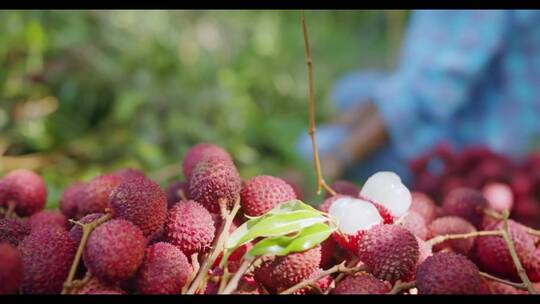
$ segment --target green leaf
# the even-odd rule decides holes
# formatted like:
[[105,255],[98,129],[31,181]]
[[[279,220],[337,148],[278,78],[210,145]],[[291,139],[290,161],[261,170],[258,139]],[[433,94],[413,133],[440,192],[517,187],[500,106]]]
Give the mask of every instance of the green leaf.
[[274,255],[286,255],[293,252],[301,252],[313,248],[328,238],[335,229],[330,228],[328,225],[321,223],[317,223],[302,230],[301,232],[294,236],[283,236],[268,238],[261,241],[254,245],[248,253],[251,256]]

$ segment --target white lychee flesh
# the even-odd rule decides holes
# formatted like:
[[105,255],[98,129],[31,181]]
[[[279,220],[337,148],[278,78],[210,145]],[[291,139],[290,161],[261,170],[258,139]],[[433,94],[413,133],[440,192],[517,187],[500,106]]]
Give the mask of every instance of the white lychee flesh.
[[336,218],[339,230],[346,234],[354,235],[360,230],[366,230],[375,225],[383,223],[383,219],[374,205],[366,201],[359,199],[346,197],[342,197],[334,202],[329,209],[329,214]]
[[388,209],[392,216],[396,217],[400,217],[406,213],[411,206],[412,198],[410,191],[402,182],[400,178],[396,173],[388,171],[382,171],[376,173],[370,177],[368,179],[362,188],[360,194],[364,197],[368,198]]

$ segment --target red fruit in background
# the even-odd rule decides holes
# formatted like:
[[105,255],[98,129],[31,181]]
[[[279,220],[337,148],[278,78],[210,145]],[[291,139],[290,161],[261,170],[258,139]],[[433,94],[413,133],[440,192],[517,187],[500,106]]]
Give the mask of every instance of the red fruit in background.
[[465,186],[465,180],[460,176],[450,176],[445,179],[442,183],[440,191],[440,192],[443,198],[444,197],[449,193],[454,190]]
[[540,202],[531,197],[523,197],[517,199],[513,208],[512,213],[512,217],[518,221],[528,226],[530,226],[536,229],[540,229]]
[[44,181],[42,177],[32,171],[24,169],[18,169],[8,172],[0,181],[0,206],[7,207],[11,203],[15,203],[15,212],[20,216],[28,216],[43,209],[45,205],[47,197],[47,189]]
[[528,263],[523,265],[526,270],[527,274],[527,275],[532,282],[540,282],[540,247],[537,247]]
[[505,210],[511,211],[513,204],[513,194],[511,189],[508,185],[500,183],[491,183],[484,186],[482,191],[483,195],[487,199],[489,207],[494,210],[498,212],[502,212]]
[[411,206],[409,210],[414,211],[421,215],[424,219],[425,223],[428,224],[432,222],[437,216],[436,207],[435,203],[426,194],[419,192],[411,192],[412,199]]
[[170,208],[175,204],[179,202],[183,199],[182,196],[185,199],[189,199],[187,198],[188,190],[188,183],[185,181],[174,181],[169,184],[169,185],[165,191],[167,199],[167,204],[169,209]]
[[[433,221],[429,226],[428,231],[429,229],[428,239],[430,239],[439,236],[450,234],[462,234],[476,231],[475,227],[464,219],[456,216],[443,216]],[[446,249],[450,249],[455,252],[460,254],[467,255],[474,245],[474,238],[450,240],[437,244],[433,246],[433,251],[437,252]]]
[[356,274],[347,276],[343,280],[336,284],[336,286],[331,292],[331,294],[386,294],[390,291],[391,287],[389,283],[378,279],[372,275],[368,273],[356,273]]
[[16,247],[8,243],[0,243],[0,295],[5,294],[14,294],[18,293],[22,280],[22,260],[20,252],[18,251]]
[[[330,186],[333,190],[337,193],[354,197],[358,196],[359,192],[360,192],[360,188],[355,185],[354,183],[344,180],[338,180],[333,182]],[[326,193],[325,198],[331,197],[332,196],[330,193]]]
[[269,211],[278,205],[285,202],[296,199],[296,195],[292,187],[288,183],[281,179],[273,176],[265,175],[259,175],[245,182],[240,193],[242,209],[247,216],[259,216]]
[[113,174],[103,174],[92,179],[87,185],[84,190],[84,194],[78,205],[79,217],[92,213],[104,212],[109,205],[109,196],[118,185],[122,182],[122,178],[120,176]]
[[64,190],[59,202],[59,208],[66,218],[71,219],[76,219],[78,214],[78,205],[80,201],[84,198],[84,190],[87,183],[77,182],[72,184]]
[[484,214],[484,210],[488,205],[487,201],[482,194],[482,193],[476,190],[468,188],[459,188],[451,191],[445,198],[442,206],[445,213],[449,215],[459,216],[467,220],[477,228],[481,227],[482,221]]
[[16,246],[31,232],[30,227],[27,222],[23,222],[22,220],[14,218],[2,218],[0,221],[0,242],[7,242],[15,246]]
[[411,170],[415,175],[419,175],[425,172],[427,168],[429,162],[432,157],[431,153],[426,153],[421,155],[410,161],[409,166]]
[[427,226],[423,217],[418,213],[414,211],[409,210],[405,216],[402,223],[403,226],[416,236],[425,241],[428,235],[428,231]]
[[531,179],[528,174],[524,172],[518,171],[513,176],[511,180],[511,184],[510,184],[514,194],[517,197],[527,196],[532,193],[533,189],[533,184]]
[[302,201],[304,200],[305,196],[301,186],[296,182],[292,180],[285,178],[281,178],[284,180],[292,187],[296,195],[297,199],[301,200]]
[[89,280],[83,287],[76,292],[76,294],[85,295],[108,295],[123,294],[127,293],[118,287],[104,284],[94,277]]
[[226,150],[216,145],[208,143],[200,143],[190,148],[187,152],[182,162],[182,167],[184,178],[188,181],[193,170],[198,163],[203,159],[207,157],[216,157],[226,161],[233,163],[232,158]]
[[28,223],[31,229],[32,230],[37,229],[41,229],[41,227],[50,225],[57,226],[63,229],[67,230],[68,226],[68,222],[64,215],[57,211],[48,210],[44,210],[38,212],[34,214],[28,219]]
[[426,194],[434,198],[436,194],[438,194],[440,186],[440,181],[439,177],[432,174],[428,172],[424,172],[416,177],[412,189],[417,192],[421,192]]
[[132,168],[124,168],[113,172],[112,174],[116,175],[120,177],[124,180],[134,178],[146,178],[146,176],[144,172],[140,170]]

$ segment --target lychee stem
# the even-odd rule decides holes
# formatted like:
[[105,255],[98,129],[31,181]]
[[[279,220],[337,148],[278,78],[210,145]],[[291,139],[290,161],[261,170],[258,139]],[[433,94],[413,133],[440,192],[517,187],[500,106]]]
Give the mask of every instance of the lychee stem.
[[234,275],[223,290],[222,292],[218,292],[218,294],[229,294],[233,292],[238,286],[238,284],[241,278],[248,270],[254,263],[256,259],[250,257],[246,257],[248,258],[245,258],[240,266]]
[[181,291],[181,294],[185,294],[190,285],[198,272],[200,268],[200,266],[198,260],[198,253],[193,253],[191,256],[191,264],[193,268],[193,270],[188,279],[184,285]]
[[[215,261],[219,255],[223,250],[224,245],[229,233],[229,229],[236,214],[240,208],[240,200],[238,197],[235,202],[234,206],[231,212],[227,213],[223,219],[220,232],[211,252],[205,260],[198,273],[195,279],[186,293],[187,294],[194,294],[200,284],[205,282],[208,274],[208,271]],[[224,208],[227,204],[227,200],[219,199],[220,208]]]
[[509,213],[506,209],[503,213],[503,224],[502,235],[505,241],[510,252],[511,256],[516,268],[518,274],[520,278],[530,294],[539,294],[533,286],[526,273],[516,252],[513,240],[510,238],[508,231],[508,221]]
[[489,231],[476,231],[467,233],[459,234],[454,234],[440,235],[433,238],[427,241],[427,243],[431,246],[444,242],[448,240],[463,239],[472,238],[470,237],[491,236],[502,236],[502,231],[500,230],[491,230]]
[[306,24],[303,10],[301,10],[301,23],[303,32],[305,51],[306,62],[308,70],[308,84],[309,106],[309,130],[308,132],[310,136],[312,144],[317,183],[317,194],[321,195],[321,188],[323,188],[333,196],[337,194],[331,187],[327,185],[323,177],[318,151],[318,147],[316,138],[315,117],[315,103],[313,87],[313,63]]
[[393,287],[387,294],[395,295],[404,290],[408,290],[415,287],[416,285],[416,281],[404,282],[400,281],[402,280],[397,280],[399,281],[396,281]]
[[72,220],[69,221],[82,227],[83,234],[81,239],[68,276],[64,283],[64,287],[61,294],[66,294],[72,287],[72,282],[74,278],[81,257],[87,242],[88,238],[90,234],[96,227],[110,219],[112,216],[109,212],[101,217],[89,223],[85,224]]
[[14,212],[16,205],[14,201],[10,200],[7,205],[8,205],[8,207],[5,214],[5,218],[9,218],[16,213],[14,213]]
[[340,272],[342,273],[353,274],[365,270],[365,265],[354,267],[350,267],[345,266],[345,261],[341,263],[321,272],[316,276],[307,280],[305,280],[279,293],[282,294],[291,294],[300,289],[310,285],[314,284],[322,278],[329,275]]
[[482,276],[491,280],[499,282],[513,287],[522,290],[526,290],[527,292],[527,287],[522,283],[517,283],[505,280],[506,279],[499,278],[484,272],[479,272],[481,276]]
[[[495,211],[489,209],[485,209],[484,212],[487,215],[495,219],[501,220],[503,219],[503,215]],[[532,228],[528,227],[526,227],[527,232],[532,235],[540,237],[540,230],[536,230]]]

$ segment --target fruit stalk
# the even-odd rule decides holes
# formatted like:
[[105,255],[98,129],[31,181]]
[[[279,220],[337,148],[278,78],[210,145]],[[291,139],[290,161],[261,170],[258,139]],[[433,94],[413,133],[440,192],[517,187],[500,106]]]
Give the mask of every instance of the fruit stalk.
[[484,272],[479,272],[481,276],[482,276],[491,280],[499,282],[513,287],[518,289],[527,291],[527,287],[522,283],[517,283],[513,282],[500,278],[494,276]]
[[499,230],[492,230],[488,231],[476,231],[468,233],[458,234],[450,234],[437,236],[427,241],[428,244],[432,246],[437,244],[442,243],[448,240],[463,239],[474,237],[485,236],[502,236],[503,231]]
[[237,287],[240,280],[244,273],[246,273],[249,268],[253,265],[256,259],[250,258],[246,258],[238,269],[227,285],[223,290],[222,292],[219,292],[219,294],[229,294],[233,292]]
[[402,282],[401,280],[397,280],[392,289],[387,293],[393,295],[394,295],[404,290],[408,290],[415,287],[416,286],[416,282],[415,281],[407,282]]
[[83,233],[82,237],[80,242],[66,281],[64,283],[64,287],[61,294],[65,294],[71,289],[73,280],[81,257],[87,242],[88,238],[90,234],[96,227],[110,219],[112,216],[109,212],[101,217],[90,223],[86,224],[81,223],[76,221],[70,220],[72,223],[80,225],[82,227]]
[[313,62],[309,42],[308,33],[303,10],[301,12],[301,23],[303,32],[305,51],[306,62],[308,70],[308,84],[309,106],[309,133],[312,143],[317,183],[317,194],[320,195],[322,187],[323,188],[332,195],[336,195],[336,192],[331,187],[327,185],[323,177],[318,150],[316,137],[315,118],[315,104],[313,88]]
[[181,294],[185,294],[188,288],[192,282],[198,272],[200,268],[200,266],[198,260],[198,253],[193,253],[191,256],[191,263],[193,268],[193,272],[192,273],[189,277],[181,291]]

